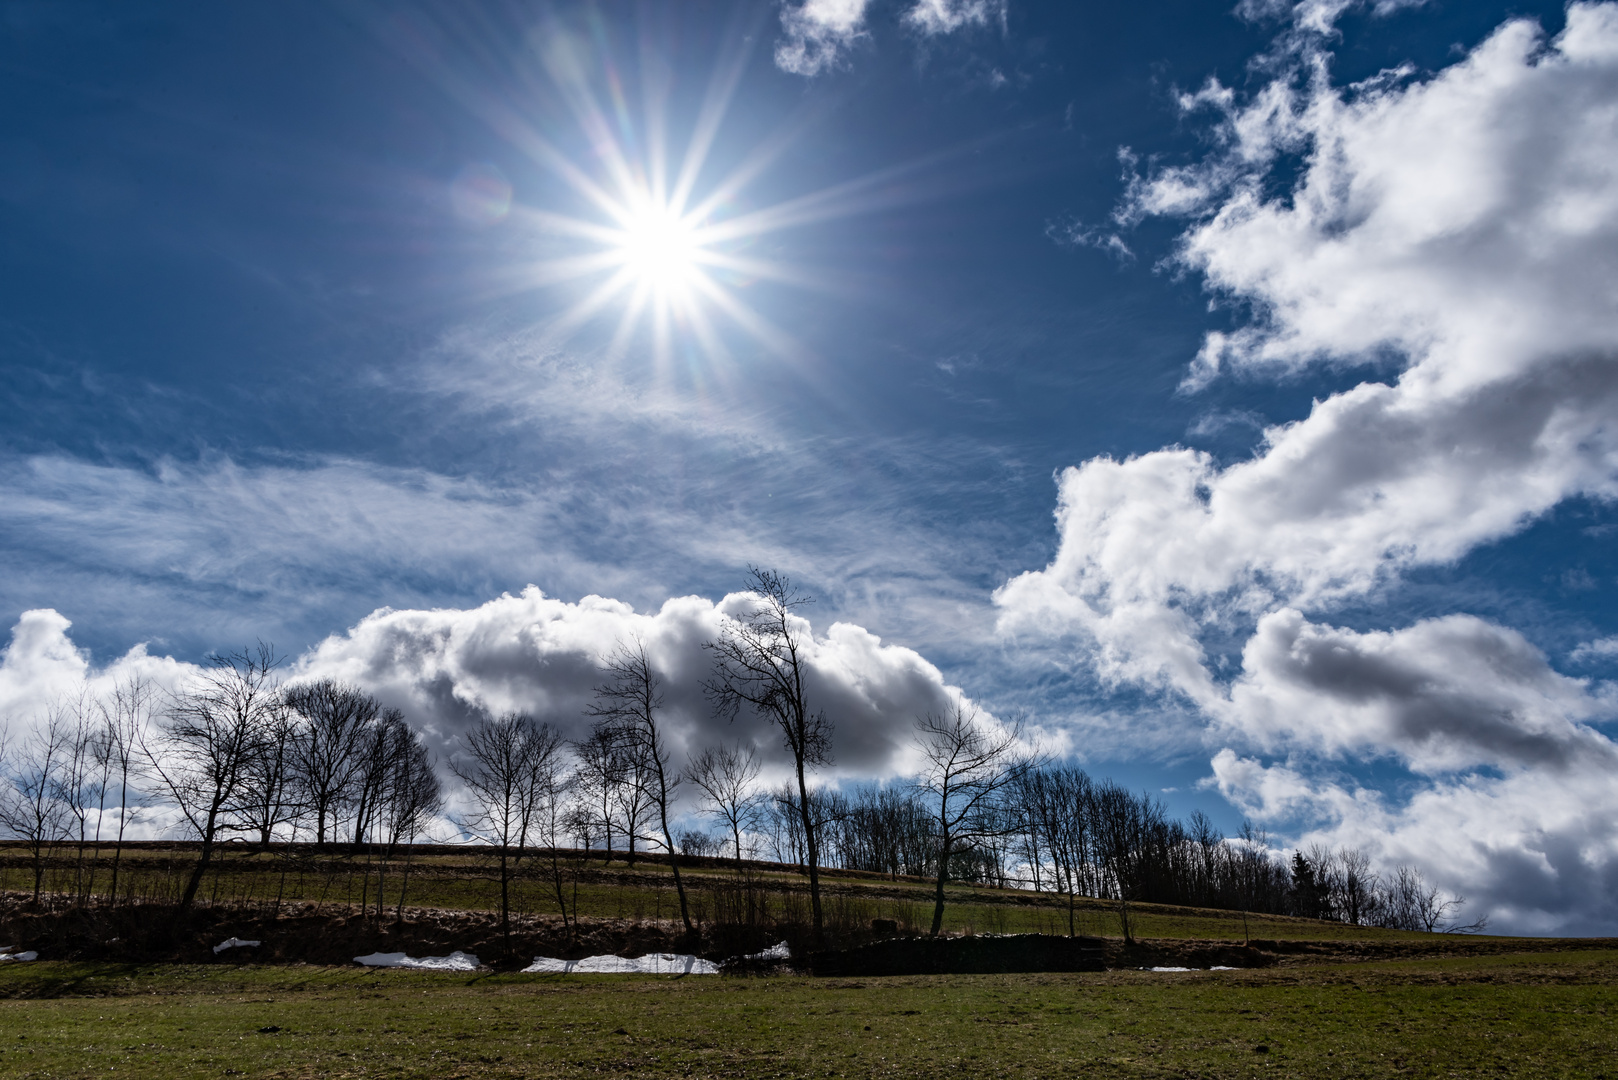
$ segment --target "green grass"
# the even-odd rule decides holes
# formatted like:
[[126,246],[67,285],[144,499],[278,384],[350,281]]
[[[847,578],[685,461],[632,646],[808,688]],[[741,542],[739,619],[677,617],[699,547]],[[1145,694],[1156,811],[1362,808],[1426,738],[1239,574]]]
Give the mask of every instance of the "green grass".
[[[229,902],[274,900],[346,905],[375,900],[374,870],[367,881],[365,861],[331,858],[284,864],[275,857],[234,845],[227,847],[204,881],[200,896]],[[1148,904],[1132,905],[1136,937],[1239,941],[1248,938],[1286,940],[1397,939],[1425,936],[1295,918],[1255,915],[1244,921],[1239,913]],[[679,908],[667,864],[641,861],[632,869],[619,860],[607,868],[596,858],[572,864],[579,872],[577,913],[588,917],[639,921],[676,918]],[[955,884],[948,888],[944,930],[951,933],[1067,933],[1067,901],[1056,895]],[[873,918],[890,918],[909,928],[930,927],[934,886],[918,879],[889,880],[874,874],[830,870],[823,876],[828,922],[835,926],[864,926]],[[490,860],[471,850],[446,854],[441,850],[414,860],[407,900],[412,907],[485,911],[498,908],[499,891]],[[121,894],[176,900],[193,856],[182,848],[151,844],[133,847],[124,854]],[[770,916],[780,921],[807,920],[806,879],[790,870],[763,869],[751,873],[768,897]],[[713,863],[684,870],[698,922],[718,909],[714,892],[732,887],[735,871]],[[1074,929],[1083,935],[1122,936],[1112,903],[1082,898],[1075,905]],[[527,878],[516,883],[513,907],[520,914],[555,915],[557,910],[548,882]],[[32,879],[17,845],[0,844],[0,890],[31,891]],[[74,889],[72,849],[60,849],[47,879],[47,889],[69,893]],[[387,907],[397,901],[402,875],[396,862],[384,882]],[[110,878],[105,850],[92,879],[102,889]],[[525,866],[536,874],[546,868],[531,859]]]
[[1612,1077],[1618,1070],[1618,951],[1589,951],[1328,966],[1318,965],[1226,973],[975,976],[854,980],[434,975],[327,968],[125,967],[41,963],[0,969],[0,1076],[187,1078],[227,1076],[526,1077],[574,1076],[811,1077],[1251,1077]]

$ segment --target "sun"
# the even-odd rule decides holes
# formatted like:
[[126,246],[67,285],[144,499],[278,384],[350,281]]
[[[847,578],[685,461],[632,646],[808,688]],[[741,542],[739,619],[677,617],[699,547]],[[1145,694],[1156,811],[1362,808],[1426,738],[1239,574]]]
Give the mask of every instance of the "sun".
[[673,154],[657,78],[642,73],[649,86],[644,112],[637,114],[624,87],[626,71],[588,45],[570,45],[564,63],[547,61],[546,71],[573,114],[588,152],[570,154],[502,101],[473,97],[477,112],[495,119],[502,134],[571,190],[566,208],[512,203],[509,219],[534,231],[537,248],[545,251],[501,286],[518,290],[568,289],[572,301],[547,318],[547,328],[560,340],[603,318],[618,323],[604,355],[627,356],[650,336],[650,357],[659,365],[731,357],[731,328],[778,356],[801,360],[804,350],[759,309],[770,293],[756,286],[765,283],[815,290],[835,287],[823,274],[763,253],[767,236],[873,210],[894,197],[901,170],[886,171],[764,205],[745,195],[790,147],[799,124],[782,124],[761,143],[741,150],[730,169],[715,169],[712,154],[725,139],[724,119],[748,61],[749,38],[740,37],[713,68],[712,80],[681,150]]
[[666,295],[687,293],[694,286],[706,254],[700,224],[690,216],[682,216],[674,206],[647,196],[628,207],[616,245],[623,269],[639,287]]

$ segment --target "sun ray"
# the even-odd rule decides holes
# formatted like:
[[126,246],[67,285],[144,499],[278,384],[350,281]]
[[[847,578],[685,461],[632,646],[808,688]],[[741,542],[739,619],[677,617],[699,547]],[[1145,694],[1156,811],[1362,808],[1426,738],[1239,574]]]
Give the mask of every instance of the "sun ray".
[[[744,293],[745,286],[758,283],[837,292],[839,280],[752,247],[763,236],[821,224],[925,197],[918,175],[938,159],[915,162],[754,208],[736,209],[758,187],[805,131],[840,104],[829,94],[715,169],[736,99],[769,12],[760,7],[721,41],[690,127],[676,146],[669,112],[677,100],[673,67],[655,27],[626,51],[600,17],[571,24],[554,15],[533,36],[535,63],[518,74],[523,90],[503,93],[475,76],[489,65],[464,60],[486,53],[453,26],[430,42],[399,42],[401,50],[449,95],[569,192],[544,206],[518,199],[508,218],[536,238],[533,258],[507,271],[490,269],[484,283],[500,292],[580,286],[550,322],[553,335],[572,335],[598,319],[616,317],[607,352],[619,356],[644,332],[658,367],[670,366],[674,355],[725,358],[732,327],[781,356],[803,355],[789,335],[757,309],[769,292]],[[548,84],[555,110],[536,109],[523,95],[544,94]],[[556,126],[557,116],[571,119],[577,137]]]

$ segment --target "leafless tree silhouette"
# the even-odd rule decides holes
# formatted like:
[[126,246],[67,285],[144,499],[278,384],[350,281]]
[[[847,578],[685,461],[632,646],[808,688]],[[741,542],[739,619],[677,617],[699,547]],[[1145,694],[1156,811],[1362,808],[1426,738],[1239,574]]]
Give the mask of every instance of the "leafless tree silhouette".
[[718,639],[703,644],[715,661],[714,673],[703,685],[718,714],[733,719],[744,706],[775,724],[793,758],[797,792],[796,806],[802,819],[810,884],[813,933],[818,942],[824,937],[819,871],[819,845],[807,779],[811,769],[831,763],[832,724],[823,711],[811,710],[805,684],[806,660],[803,637],[807,632],[793,613],[813,600],[795,590],[785,575],[752,567],[746,584],[755,601],[738,618],[726,620]]

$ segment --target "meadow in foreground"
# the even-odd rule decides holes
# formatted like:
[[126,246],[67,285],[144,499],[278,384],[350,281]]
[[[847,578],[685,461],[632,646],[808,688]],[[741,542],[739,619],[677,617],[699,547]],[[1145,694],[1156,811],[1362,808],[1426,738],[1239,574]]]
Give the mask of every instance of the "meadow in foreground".
[[423,1077],[614,1076],[771,1077],[885,1076],[1308,1077],[1618,1077],[1618,950],[1594,950],[1221,972],[919,977],[886,979],[588,977],[431,974],[339,968],[131,966],[42,963],[0,969],[0,1074],[10,1077]]

